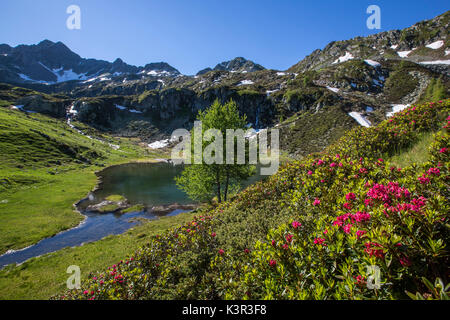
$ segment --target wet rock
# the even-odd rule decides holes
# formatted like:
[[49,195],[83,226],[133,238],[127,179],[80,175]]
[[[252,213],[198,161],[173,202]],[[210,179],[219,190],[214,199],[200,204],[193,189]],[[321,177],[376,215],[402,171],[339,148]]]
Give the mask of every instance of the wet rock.
[[183,205],[176,203],[175,204],[159,206],[155,206],[151,208],[151,212],[156,215],[165,215],[175,210],[194,210],[197,206],[198,205],[191,204]]

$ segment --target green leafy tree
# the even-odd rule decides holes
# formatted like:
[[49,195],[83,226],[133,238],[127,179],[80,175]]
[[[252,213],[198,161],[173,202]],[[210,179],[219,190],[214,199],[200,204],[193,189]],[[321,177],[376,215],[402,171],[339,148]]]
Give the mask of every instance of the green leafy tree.
[[[200,164],[192,164],[187,166],[179,177],[176,177],[176,182],[179,188],[186,192],[191,199],[199,201],[210,201],[216,196],[218,202],[226,201],[231,191],[236,191],[244,180],[251,176],[254,169],[254,167],[248,164],[238,164],[237,159],[237,138],[234,138],[234,159],[231,164],[226,159],[227,147],[226,143],[227,139],[227,129],[232,129],[236,130],[241,129],[245,132],[246,128],[247,120],[245,115],[241,116],[235,102],[231,100],[223,105],[217,100],[207,109],[198,113],[197,120],[202,122],[202,138],[207,130],[212,129],[218,130],[222,135],[222,154],[223,164],[211,163],[206,163],[203,156]],[[204,153],[210,144],[216,142],[216,137],[210,137],[212,139],[202,142],[202,151]],[[195,129],[191,130],[192,144],[192,151],[194,151]],[[247,159],[248,151],[248,146],[246,142],[245,147],[245,159]],[[211,153],[212,157],[219,156],[214,149]]]

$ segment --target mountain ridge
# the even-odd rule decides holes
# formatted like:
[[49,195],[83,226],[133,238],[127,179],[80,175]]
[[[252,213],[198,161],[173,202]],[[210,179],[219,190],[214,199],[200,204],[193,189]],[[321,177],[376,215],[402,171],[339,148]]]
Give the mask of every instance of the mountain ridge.
[[138,74],[142,76],[151,75],[177,76],[181,74],[179,71],[165,62],[154,62],[138,67],[125,63],[121,58],[117,58],[114,62],[110,62],[91,58],[83,58],[69,49],[65,44],[59,41],[55,43],[47,39],[33,45],[19,45],[13,48],[7,44],[0,44],[0,80],[4,82],[13,83],[24,83],[29,82],[33,83],[54,84],[72,80],[85,81],[95,81],[97,77],[108,79],[124,74]]
[[[450,39],[448,41],[449,11],[431,20],[423,21],[403,30],[382,32],[371,36],[331,42],[321,50],[317,50],[286,71],[265,69],[242,57],[220,63],[215,68],[193,76],[171,75],[167,65],[163,63],[146,64],[149,69],[133,74],[101,74],[87,80],[62,82],[53,84],[31,83],[18,84],[24,87],[49,94],[64,94],[67,98],[67,105],[50,106],[39,94],[11,99],[5,94],[4,104],[24,105],[25,109],[61,117],[69,107],[78,112],[75,118],[102,131],[138,136],[146,142],[168,137],[173,129],[182,127],[190,128],[198,111],[206,108],[217,99],[223,103],[232,99],[236,102],[241,113],[246,114],[250,125],[260,129],[277,126],[282,131],[281,144],[291,155],[302,156],[321,149],[353,126],[368,126],[375,125],[404,107],[431,97],[435,100],[449,96]],[[119,58],[110,64],[115,66],[114,72],[124,72],[129,66]],[[51,48],[55,43],[45,41],[42,46]],[[0,50],[12,50],[7,45],[0,45]],[[56,62],[51,68],[61,68]],[[61,44],[55,49],[65,50]],[[47,67],[51,75],[56,72]],[[98,60],[88,60],[95,65]]]

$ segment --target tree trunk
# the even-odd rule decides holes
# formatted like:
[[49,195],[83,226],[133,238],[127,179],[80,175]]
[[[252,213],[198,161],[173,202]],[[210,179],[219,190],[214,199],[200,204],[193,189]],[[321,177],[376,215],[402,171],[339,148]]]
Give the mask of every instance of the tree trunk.
[[229,174],[229,170],[227,167],[226,174],[226,179],[225,186],[224,195],[224,199],[225,203],[227,201],[227,197],[229,182],[229,178],[230,172]]
[[216,175],[217,191],[218,203],[221,203],[221,192],[220,177],[219,170],[216,171]]

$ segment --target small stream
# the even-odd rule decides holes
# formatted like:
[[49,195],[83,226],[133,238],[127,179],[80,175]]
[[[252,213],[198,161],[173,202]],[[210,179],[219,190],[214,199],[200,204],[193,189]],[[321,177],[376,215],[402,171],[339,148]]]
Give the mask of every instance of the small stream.
[[[162,162],[160,163],[131,163],[107,168],[99,173],[100,181],[99,188],[95,191],[91,192],[87,198],[79,202],[77,206],[78,210],[85,216],[85,220],[77,227],[62,232],[50,238],[46,238],[35,244],[20,250],[8,252],[0,256],[0,269],[9,264],[15,263],[19,264],[31,258],[69,247],[79,246],[92,241],[97,241],[109,235],[116,235],[121,234],[140,223],[134,218],[143,218],[151,220],[158,219],[159,215],[152,213],[151,207],[170,205],[176,203],[182,205],[193,203],[187,198],[186,194],[177,188],[174,178],[182,172],[183,167]],[[148,209],[138,212],[132,212],[124,214],[110,213],[96,213],[85,210],[89,205],[98,203],[110,195],[121,195],[128,199],[130,205],[141,204],[145,205]],[[173,216],[190,210],[175,209],[169,212],[164,216]],[[248,185],[262,178],[256,174],[243,184]]]

